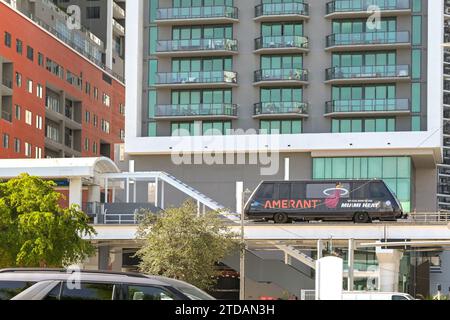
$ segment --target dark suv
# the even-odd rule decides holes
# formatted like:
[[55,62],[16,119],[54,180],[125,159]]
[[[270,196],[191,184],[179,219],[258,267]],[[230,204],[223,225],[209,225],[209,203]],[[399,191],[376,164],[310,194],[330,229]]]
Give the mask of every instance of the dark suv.
[[77,272],[61,269],[5,269],[0,271],[0,300],[215,300],[212,296],[185,282],[158,276],[151,276],[134,273],[120,273],[96,271],[83,271]]

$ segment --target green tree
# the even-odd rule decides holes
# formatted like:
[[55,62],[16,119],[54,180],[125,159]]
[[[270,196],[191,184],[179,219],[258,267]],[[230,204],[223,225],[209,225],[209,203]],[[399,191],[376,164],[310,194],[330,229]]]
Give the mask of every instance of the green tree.
[[228,255],[239,244],[236,240],[237,234],[233,233],[220,216],[220,212],[212,211],[208,212],[204,215],[197,216],[197,206],[191,201],[187,201],[179,208],[170,208],[161,213],[160,217],[148,216],[143,218],[139,226],[138,239],[144,239],[144,245],[136,254],[141,260],[139,267],[141,272],[146,273],[160,275],[185,281],[203,289],[209,289],[216,283],[217,271],[214,265]]
[[80,262],[94,253],[94,249],[88,240],[84,240],[83,236],[91,236],[95,234],[95,230],[88,224],[88,216],[81,211],[76,205],[69,208],[60,208],[59,201],[63,196],[54,190],[55,184],[50,181],[45,181],[39,178],[24,174],[16,178],[0,184],[0,267],[60,267]]

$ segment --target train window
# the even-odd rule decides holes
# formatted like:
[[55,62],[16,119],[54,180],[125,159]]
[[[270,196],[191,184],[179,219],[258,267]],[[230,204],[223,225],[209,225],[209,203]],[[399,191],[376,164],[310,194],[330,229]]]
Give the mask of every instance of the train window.
[[366,191],[366,184],[364,183],[353,183],[353,185],[351,197],[354,199],[365,199],[367,198]]
[[257,194],[257,198],[262,199],[270,199],[274,197],[274,184],[262,184]]
[[291,184],[289,183],[283,183],[279,185],[279,199],[290,199],[290,190]]
[[370,186],[370,196],[371,198],[382,199],[386,197],[385,187],[384,184],[378,182],[376,183],[371,183]]
[[337,195],[341,198],[350,198],[350,183],[339,184],[341,183],[337,183],[335,184],[307,184],[306,191],[306,195],[308,199],[324,199],[332,197]]
[[305,184],[303,183],[293,183],[292,190],[292,194],[291,198],[294,199],[303,199],[305,196]]

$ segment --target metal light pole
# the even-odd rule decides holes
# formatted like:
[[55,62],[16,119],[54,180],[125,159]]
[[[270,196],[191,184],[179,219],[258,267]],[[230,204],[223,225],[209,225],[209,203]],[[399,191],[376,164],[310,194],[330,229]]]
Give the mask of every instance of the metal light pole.
[[245,219],[244,211],[245,203],[245,195],[251,192],[250,190],[246,189],[246,190],[242,192],[241,211],[241,237],[240,258],[240,301],[245,300],[245,254],[246,252],[245,233],[244,223]]

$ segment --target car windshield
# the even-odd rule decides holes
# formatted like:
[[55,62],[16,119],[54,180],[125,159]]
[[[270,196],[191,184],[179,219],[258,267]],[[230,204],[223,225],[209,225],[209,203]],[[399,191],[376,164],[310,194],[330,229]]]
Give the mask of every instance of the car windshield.
[[175,285],[176,290],[177,289],[187,296],[192,300],[214,300],[216,299],[205,292],[195,287],[187,286],[183,286]]

